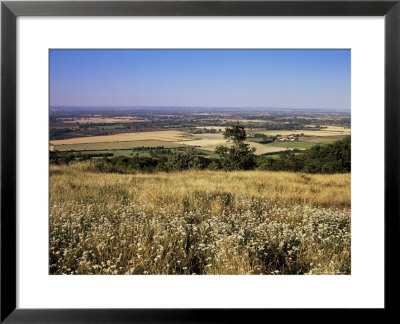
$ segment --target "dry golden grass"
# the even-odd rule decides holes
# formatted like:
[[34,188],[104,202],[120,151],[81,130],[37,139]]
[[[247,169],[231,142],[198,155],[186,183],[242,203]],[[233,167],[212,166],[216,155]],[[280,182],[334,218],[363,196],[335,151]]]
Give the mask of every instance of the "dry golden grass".
[[185,134],[179,131],[154,131],[152,132],[140,132],[124,133],[113,135],[96,136],[75,138],[68,139],[62,140],[54,140],[50,141],[51,146],[52,145],[81,144],[86,143],[101,143],[120,142],[150,140],[170,141],[172,142],[179,141],[183,141],[186,139]]
[[225,172],[219,171],[188,171],[176,173],[134,174],[135,175],[88,173],[89,163],[66,166],[50,166],[50,273],[55,274],[284,274],[350,274],[350,174],[326,175],[311,175],[280,172],[252,171]]
[[193,192],[202,192],[207,195],[222,191],[237,196],[243,195],[275,201],[296,204],[302,204],[326,207],[350,207],[351,199],[350,194],[351,174],[320,175],[285,172],[261,171],[208,171],[190,170],[181,172],[169,173],[140,174],[133,175],[110,173],[103,174],[87,172],[88,163],[80,163],[70,166],[51,166],[51,180],[50,185],[51,199],[61,200],[65,190],[67,199],[78,197],[82,198],[82,191],[77,189],[83,188],[90,189],[89,199],[104,199],[102,191],[110,185],[122,187],[129,197],[140,195],[140,199],[157,202],[158,197],[172,196],[174,201],[182,198]]

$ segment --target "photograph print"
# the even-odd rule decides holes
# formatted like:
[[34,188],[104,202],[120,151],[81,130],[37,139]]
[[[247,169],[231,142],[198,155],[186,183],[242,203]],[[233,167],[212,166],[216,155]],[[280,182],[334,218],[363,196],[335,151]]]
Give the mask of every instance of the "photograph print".
[[351,49],[49,49],[49,275],[351,275]]

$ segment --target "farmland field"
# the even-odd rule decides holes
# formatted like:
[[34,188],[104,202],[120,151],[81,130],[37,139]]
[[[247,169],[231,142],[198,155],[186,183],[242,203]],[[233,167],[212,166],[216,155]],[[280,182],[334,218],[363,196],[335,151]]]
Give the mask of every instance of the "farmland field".
[[152,140],[139,140],[135,141],[107,142],[72,144],[65,144],[54,146],[53,151],[75,151],[114,150],[125,150],[133,148],[142,147],[162,147],[169,148],[180,147],[184,147],[184,145],[168,141]]
[[342,140],[345,136],[337,135],[339,136],[310,136],[302,137],[301,140],[303,142],[318,144],[327,144],[332,143],[338,140]]
[[104,124],[125,123],[133,123],[144,122],[147,120],[133,118],[125,116],[120,116],[122,117],[109,118],[111,117],[89,117],[73,118],[59,119],[62,123],[71,124],[75,123],[82,124],[95,124],[100,123]]
[[[183,141],[177,142],[181,144],[194,146],[199,147],[204,150],[210,151],[214,151],[218,145],[227,146],[231,145],[223,136],[222,134],[203,134],[197,135],[196,133],[194,140]],[[283,148],[279,147],[270,146],[269,144],[266,145],[253,142],[248,142],[249,146],[256,148],[256,155],[267,153],[276,152],[283,150]]]
[[[288,149],[299,149],[303,150],[311,147],[317,144],[326,144],[335,142],[335,141],[343,138],[344,136],[311,136],[307,137],[301,137],[298,142],[289,142],[289,141],[274,143],[263,144],[253,141],[253,137],[246,142],[252,147],[256,148],[256,154],[258,155],[262,154],[282,151]],[[192,140],[183,141],[177,142],[181,144],[188,145],[197,146],[204,150],[214,151],[216,147],[220,145],[227,146],[232,145],[229,143],[224,138],[222,134],[197,134],[193,136],[196,138]],[[296,133],[293,131],[287,133],[287,135]]]
[[156,131],[152,132],[133,132],[120,134],[116,135],[100,136],[96,136],[75,138],[63,140],[52,140],[49,144],[57,146],[57,145],[76,144],[90,143],[121,142],[136,141],[145,140],[151,140],[170,141],[170,142],[187,140],[184,133],[177,131]]
[[311,147],[315,145],[314,143],[303,142],[299,141],[300,142],[284,142],[272,143],[268,144],[268,146],[277,148],[288,149],[306,149]]
[[226,138],[225,140],[222,134],[197,134],[192,136],[195,138],[185,141],[181,141],[178,143],[187,145],[198,146],[205,150],[209,150],[211,151],[215,150],[216,146],[226,144]]
[[269,136],[280,135],[303,134],[306,136],[337,136],[341,135],[344,136],[351,134],[351,130],[348,128],[341,127],[327,126],[327,128],[319,129],[314,129],[292,130],[275,130],[255,129],[248,133],[261,133]]
[[50,273],[55,274],[350,274],[350,174],[316,175],[281,172],[251,171],[224,172],[220,171],[189,171],[172,173],[138,174],[99,173],[91,171],[91,161],[67,166],[50,166]]
[[[157,147],[161,146],[168,148],[190,146],[195,146],[207,151],[214,151],[218,145],[228,146],[231,144],[224,138],[222,133],[202,134],[188,134],[184,132],[172,130],[166,131],[133,132],[114,135],[84,137],[61,140],[54,140],[50,142],[52,151],[69,151],[100,150],[127,149],[144,146],[145,147]],[[325,144],[332,143],[344,137],[343,135],[329,135],[332,131],[322,133],[327,136],[312,136],[308,135],[301,137],[298,142],[283,142],[263,144],[256,142],[263,139],[255,138],[250,138],[247,143],[256,150],[257,155],[282,151],[288,149],[298,149],[303,150],[311,147],[316,144]],[[299,133],[299,131],[280,131],[281,135]],[[262,131],[270,136],[274,135],[279,131]],[[311,131],[312,134],[316,134],[320,131]],[[261,131],[252,131],[255,133]],[[307,133],[307,131],[301,131],[302,132]]]

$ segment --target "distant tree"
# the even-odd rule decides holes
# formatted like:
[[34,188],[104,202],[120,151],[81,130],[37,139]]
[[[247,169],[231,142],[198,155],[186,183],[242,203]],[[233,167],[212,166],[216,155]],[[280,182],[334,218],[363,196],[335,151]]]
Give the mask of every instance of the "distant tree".
[[218,146],[215,151],[217,154],[221,156],[221,165],[223,169],[228,170],[246,170],[253,169],[256,165],[254,151],[255,153],[255,148],[250,148],[250,144],[244,143],[247,137],[246,132],[244,126],[238,123],[230,127],[227,127],[223,133],[223,135],[228,141],[232,141],[234,143],[230,147]]
[[238,144],[243,143],[246,139],[247,137],[245,129],[243,125],[239,123],[237,123],[231,127],[227,127],[223,133],[224,138],[231,140],[235,143],[233,144]]

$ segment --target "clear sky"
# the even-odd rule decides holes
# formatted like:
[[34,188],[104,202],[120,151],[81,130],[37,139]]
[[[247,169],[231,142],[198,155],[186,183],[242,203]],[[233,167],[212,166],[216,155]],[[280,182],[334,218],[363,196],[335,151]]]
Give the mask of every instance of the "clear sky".
[[350,109],[351,75],[351,50],[50,50],[50,106],[180,106],[203,107],[256,107],[279,108],[329,108]]

